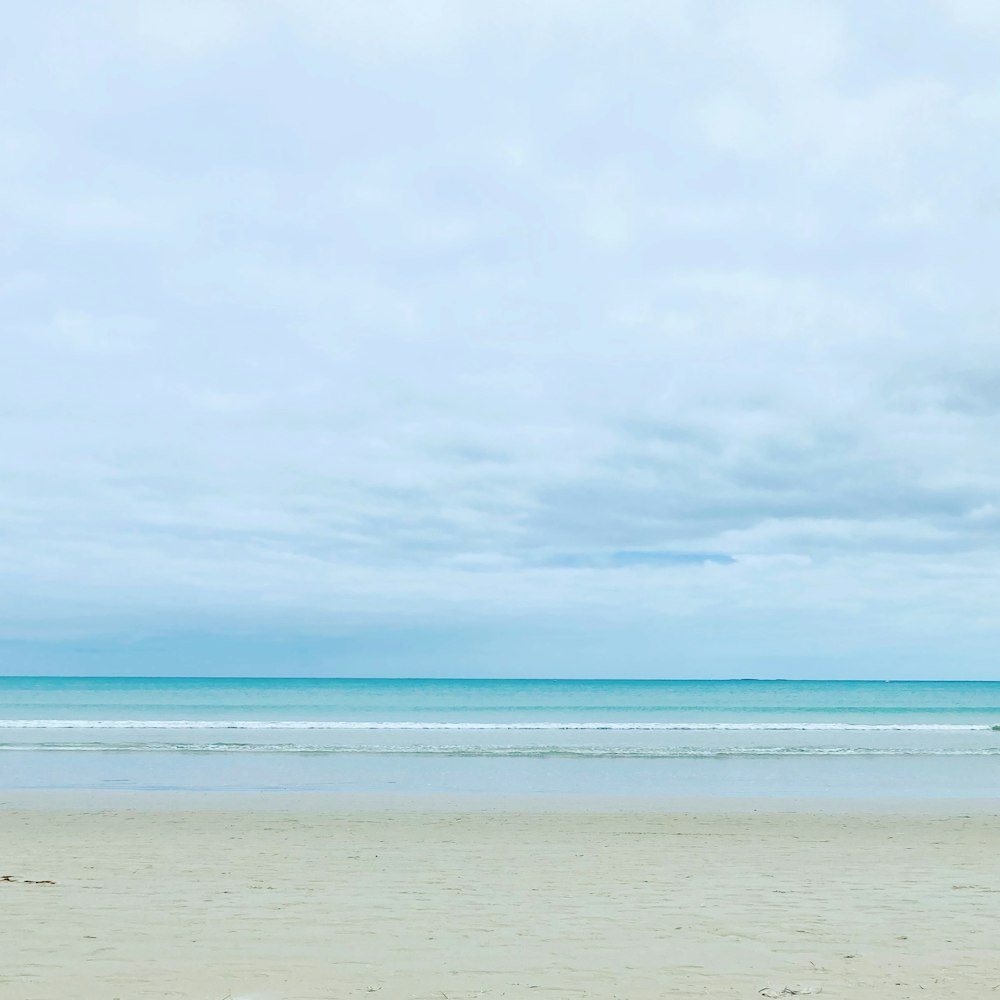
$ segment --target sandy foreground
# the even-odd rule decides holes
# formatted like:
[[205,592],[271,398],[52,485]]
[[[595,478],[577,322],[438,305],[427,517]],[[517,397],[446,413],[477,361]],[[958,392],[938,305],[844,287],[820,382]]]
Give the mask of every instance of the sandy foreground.
[[986,813],[881,815],[876,812],[677,811],[558,808],[361,808],[332,799],[318,805],[257,809],[220,800],[207,807],[88,808],[10,802],[0,810],[0,997],[4,1000],[100,1000],[183,997],[198,1000],[320,1000],[352,996],[446,1000],[487,997],[617,998],[794,996],[906,998],[943,996],[1000,997],[1000,818]]

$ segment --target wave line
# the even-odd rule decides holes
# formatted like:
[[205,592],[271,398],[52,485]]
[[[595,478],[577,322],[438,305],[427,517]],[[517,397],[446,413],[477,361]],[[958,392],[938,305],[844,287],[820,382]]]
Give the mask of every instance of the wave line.
[[980,724],[922,723],[762,722],[743,723],[727,722],[550,722],[438,722],[297,720],[97,720],[75,719],[0,719],[0,729],[33,730],[221,730],[428,731],[608,731],[651,732],[753,731],[856,732],[951,732],[1000,731],[1000,725]]
[[542,757],[660,759],[787,756],[999,756],[1000,747],[955,749],[943,748],[796,747],[726,747],[706,748],[692,747],[652,748],[630,747],[498,746],[492,747],[433,745],[404,747],[381,745],[357,746],[325,746],[290,744],[181,743],[102,744],[96,743],[0,743],[0,752],[52,752],[165,753],[199,754],[236,753],[291,754],[332,756],[343,755],[449,756],[472,757]]

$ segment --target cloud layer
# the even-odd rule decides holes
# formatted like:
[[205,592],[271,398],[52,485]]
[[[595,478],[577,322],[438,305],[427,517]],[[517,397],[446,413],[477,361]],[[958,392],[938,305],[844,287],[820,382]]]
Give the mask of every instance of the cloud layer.
[[491,635],[557,627],[560,636],[618,636],[628,674],[629,636],[683,651],[717,648],[713,669],[736,674],[766,653],[810,671],[809,648],[845,647],[843,673],[881,674],[885,657],[932,646],[952,651],[939,673],[989,673],[1000,630],[1000,343],[996,273],[1000,91],[995,6],[962,0],[896,5],[805,2],[574,2],[147,2],[19,9],[5,41],[0,171],[3,447],[0,451],[0,636],[10,640],[155,635],[177,630],[341,637],[384,629]]

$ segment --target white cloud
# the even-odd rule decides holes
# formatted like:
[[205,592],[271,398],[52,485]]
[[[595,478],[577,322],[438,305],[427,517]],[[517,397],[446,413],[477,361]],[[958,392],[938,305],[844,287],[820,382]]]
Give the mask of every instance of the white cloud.
[[115,12],[130,32],[139,40],[165,53],[186,58],[203,57],[220,48],[226,48],[243,40],[249,32],[253,11],[253,3],[238,3],[231,0],[150,0],[141,4],[119,4]]
[[[812,614],[905,628],[992,627],[1000,453],[993,230],[982,210],[992,191],[991,72],[944,56],[927,67],[872,49],[902,15],[841,4],[457,4],[165,4],[108,7],[104,21],[74,15],[75,48],[54,22],[23,11],[13,31],[59,65],[49,79],[30,61],[11,61],[4,142],[3,252],[4,410],[0,635],[170,627],[341,629],[362,623],[530,620],[690,622],[715,630],[742,614],[766,616],[779,636]],[[934,43],[932,21],[907,13],[907,27]]]
[[735,59],[749,61],[756,71],[773,80],[781,87],[813,86],[831,75],[845,59],[849,45],[844,23],[844,12],[834,4],[812,0],[756,0],[734,6],[731,16],[723,19],[722,34],[725,50]]
[[964,28],[968,28],[978,32],[983,31],[989,32],[1000,31],[1000,12],[991,0],[938,0],[938,6]]
[[142,5],[114,4],[112,18],[135,42],[167,56],[202,59],[240,44],[256,44],[270,36],[287,36],[299,44],[329,48],[356,61],[380,63],[427,57],[439,58],[461,53],[461,49],[504,39],[527,51],[552,44],[559,34],[594,42],[621,41],[641,32],[652,32],[665,41],[686,34],[690,27],[691,0],[631,0],[627,5],[604,0],[512,0],[485,0],[474,5],[457,0],[384,0],[376,4],[360,4],[347,0],[248,0],[242,4],[223,0],[150,0]]

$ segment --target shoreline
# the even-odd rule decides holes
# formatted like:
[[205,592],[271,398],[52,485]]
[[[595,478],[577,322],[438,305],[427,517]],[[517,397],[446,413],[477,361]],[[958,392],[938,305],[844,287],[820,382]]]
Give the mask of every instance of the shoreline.
[[1000,816],[1000,797],[954,798],[922,796],[875,797],[779,796],[680,796],[645,794],[624,795],[553,793],[498,794],[494,793],[385,792],[164,790],[106,789],[1,789],[0,810],[33,810],[78,812],[110,811],[149,812],[284,812],[309,814],[392,813],[437,813],[612,814],[629,813],[674,816],[748,816],[758,814],[909,816]]

